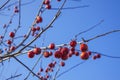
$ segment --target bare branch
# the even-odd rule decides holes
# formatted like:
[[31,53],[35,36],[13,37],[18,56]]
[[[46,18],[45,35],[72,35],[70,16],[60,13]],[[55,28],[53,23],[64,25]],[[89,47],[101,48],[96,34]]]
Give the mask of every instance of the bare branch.
[[89,31],[95,28],[101,24],[102,24],[104,20],[101,20],[100,22],[96,24],[84,31],[80,32],[79,33],[75,35],[75,39],[80,35]]
[[86,62],[87,61],[83,61],[79,63],[70,68],[63,72],[58,75],[57,78],[61,77],[61,76],[70,71],[74,69],[82,64]]
[[0,10],[9,3],[10,0],[7,0],[0,8]]
[[41,80],[41,78],[37,75],[28,67],[24,64],[18,59],[14,56],[12,57],[22,65],[33,74],[35,75],[33,76],[35,76],[39,79]]
[[116,32],[120,32],[120,30],[118,28],[117,30],[113,30],[102,34],[96,36],[87,40],[84,41],[87,42],[88,42],[92,40],[96,39],[100,37],[107,36],[105,35],[111,34]]
[[10,80],[21,76],[23,74],[17,74],[19,75],[11,76],[11,77],[6,79],[6,80]]

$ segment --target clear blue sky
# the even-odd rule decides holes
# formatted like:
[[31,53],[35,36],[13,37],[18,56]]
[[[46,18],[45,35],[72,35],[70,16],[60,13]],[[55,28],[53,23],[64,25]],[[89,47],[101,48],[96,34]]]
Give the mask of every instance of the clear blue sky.
[[[74,7],[78,6],[89,5],[89,7],[80,8],[76,9],[62,10],[62,12],[60,16],[55,22],[53,25],[53,28],[49,29],[46,33],[41,36],[41,38],[36,41],[35,44],[40,47],[41,47],[43,42],[45,44],[42,46],[47,46],[49,43],[53,42],[56,44],[69,43],[70,40],[73,39],[76,34],[87,29],[103,20],[104,20],[104,22],[94,29],[84,34],[78,36],[77,41],[81,41],[81,37],[88,39],[100,34],[113,30],[118,29],[120,29],[120,0],[88,0],[74,1],[68,0],[65,6],[66,7]],[[60,77],[56,80],[119,80],[120,78],[120,59],[115,59],[103,56],[102,55],[101,59],[93,60],[91,58],[84,63]],[[89,49],[90,51],[94,51],[99,52],[103,54],[114,56],[120,56],[120,51],[119,53],[120,47],[120,33],[114,33],[94,40],[88,43]],[[15,80],[23,80],[24,77],[28,74],[28,70],[27,70],[21,65],[16,61],[13,59],[11,59],[10,62],[6,61],[3,67],[0,63],[0,80],[4,80],[12,75],[14,75],[17,70],[17,74],[22,74],[22,76],[18,78],[14,79]],[[39,7],[40,0],[35,0],[35,2],[31,3],[32,4],[22,6],[22,20],[21,25],[22,27],[18,34],[19,35],[26,33],[34,18]],[[66,66],[62,68],[61,69],[60,73],[81,62],[82,60],[78,57],[73,56],[72,58],[66,61]],[[39,26],[43,27],[48,24],[48,23],[52,18],[54,15],[56,11],[54,10],[49,10],[51,11],[47,11],[42,15],[43,17],[43,23]],[[31,59],[27,58],[27,55],[23,55],[18,57],[24,63],[31,68],[39,56],[35,56],[35,58]],[[8,16],[3,16],[1,13],[0,16],[0,26],[7,22]],[[13,30],[17,24],[17,18],[14,18],[13,23],[15,23],[11,25],[10,30]],[[9,13],[6,9],[5,11],[0,11],[0,13],[2,12],[4,14],[10,15],[11,11]],[[53,6],[56,7],[60,5],[61,4],[53,1]],[[40,64],[39,63],[35,70],[36,74],[39,69],[40,65]],[[46,59],[43,63],[44,65],[52,59]],[[31,76],[28,80],[36,80],[36,78]],[[2,34],[4,29],[0,29],[0,34]],[[23,3],[27,2],[26,0],[22,0]],[[79,49],[79,45],[75,48]],[[0,2],[0,6],[2,3],[4,2]],[[18,40],[16,41],[18,42],[22,39]],[[2,48],[1,45],[0,48]],[[13,8],[12,6],[11,9]]]

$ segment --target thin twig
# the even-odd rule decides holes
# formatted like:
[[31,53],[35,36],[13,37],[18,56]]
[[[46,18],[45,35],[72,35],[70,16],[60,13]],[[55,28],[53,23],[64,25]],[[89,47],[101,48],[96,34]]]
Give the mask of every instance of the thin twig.
[[[62,8],[62,10],[66,10],[77,9],[82,8],[89,7],[89,5],[84,5],[82,6],[70,7]],[[50,10],[58,10],[60,8],[53,8]]]
[[6,5],[8,4],[10,0],[7,0],[0,8],[0,10]]
[[96,39],[100,37],[107,36],[105,35],[111,34],[116,32],[120,32],[120,30],[118,28],[117,30],[113,30],[102,34],[96,36],[87,40],[84,41],[87,42],[88,42],[92,40]]
[[58,75],[57,78],[61,77],[61,76],[70,71],[74,69],[82,64],[86,62],[87,61],[83,61],[79,63],[68,69]]
[[120,57],[118,56],[114,56],[103,54],[98,52],[90,51],[95,54],[99,54],[106,57],[113,58],[118,59],[116,58],[120,59]]
[[14,56],[12,57],[22,65],[33,74],[35,74],[33,75],[37,77],[37,78],[41,80],[41,78],[36,74],[27,66],[22,62]]
[[75,39],[80,35],[89,31],[95,28],[104,22],[104,20],[101,20],[100,22],[96,24],[84,31],[80,32],[79,33],[75,35]]
[[11,77],[6,79],[6,80],[10,80],[21,76],[23,74],[17,74],[19,75],[11,76]]
[[58,74],[60,70],[61,66],[59,65],[54,77],[53,80],[56,80]]
[[[32,70],[33,71],[38,63],[42,57],[44,55],[41,55],[36,62],[33,67]],[[30,71],[24,80],[27,80],[28,76],[29,77],[31,73]]]

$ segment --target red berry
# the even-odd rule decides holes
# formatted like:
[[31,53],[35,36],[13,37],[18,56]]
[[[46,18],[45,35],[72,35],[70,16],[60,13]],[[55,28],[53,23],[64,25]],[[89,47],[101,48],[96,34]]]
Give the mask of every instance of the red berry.
[[34,32],[36,31],[36,28],[34,27],[33,26],[31,30]]
[[50,0],[45,0],[44,3],[45,4],[50,4]]
[[70,50],[66,47],[63,47],[61,50],[62,55],[67,55],[69,51]]
[[88,49],[88,48],[87,44],[82,43],[81,45],[80,43],[80,48],[81,52],[87,51]]
[[43,72],[43,68],[40,68],[40,72]]
[[18,9],[14,9],[14,13],[18,13],[20,11]]
[[37,75],[40,75],[40,72],[38,72]]
[[89,56],[91,55],[91,51],[86,52],[90,55]]
[[33,53],[37,55],[41,53],[41,49],[36,47],[37,48],[34,48],[33,52],[35,52]]
[[62,67],[65,66],[65,62],[61,61],[60,64]]
[[36,30],[39,31],[40,29],[39,25],[38,27],[37,25]]
[[15,35],[15,33],[14,32],[10,32],[9,35],[12,39]]
[[87,60],[89,58],[89,54],[87,52],[83,52],[80,54],[80,58],[84,60]]
[[96,61],[97,56],[96,55],[92,57],[94,61],[95,59]]
[[49,52],[48,51],[44,51],[43,54],[45,58],[48,58],[49,56]]
[[61,59],[63,60],[67,60],[68,59],[68,55],[62,55]]
[[15,46],[11,46],[10,49],[10,51],[14,51],[15,50]]
[[79,52],[77,50],[75,53],[76,56],[79,56]]
[[101,58],[101,55],[100,54],[96,54],[97,59],[98,58]]
[[49,78],[49,75],[46,75],[46,78]]
[[27,53],[29,58],[33,58],[34,56],[35,55],[33,51],[30,51]]
[[52,43],[47,47],[50,49],[54,49],[55,48],[55,44],[53,43]]
[[51,9],[51,5],[49,4],[47,4],[46,7],[46,9]]
[[42,17],[41,16],[37,16],[36,19],[36,23],[38,23],[42,22]]
[[7,40],[7,44],[11,45],[10,44],[13,42],[11,40]]
[[70,43],[71,48],[72,47],[75,47],[77,44],[76,40],[72,40]]
[[74,51],[73,52],[76,50],[74,49],[76,48],[72,47],[71,46],[70,51]]
[[0,39],[4,38],[4,37],[0,35]]
[[51,68],[55,67],[54,66],[53,62],[52,64],[51,62],[48,66]]
[[61,52],[59,51],[55,51],[54,53],[54,57],[57,58],[61,58]]

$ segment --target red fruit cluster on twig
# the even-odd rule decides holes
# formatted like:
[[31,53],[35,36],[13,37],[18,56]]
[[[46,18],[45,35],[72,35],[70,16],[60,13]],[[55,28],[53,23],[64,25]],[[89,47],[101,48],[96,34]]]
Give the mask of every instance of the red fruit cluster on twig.
[[41,52],[41,48],[35,47],[33,50],[29,51],[28,50],[28,54],[27,52],[29,58],[33,58],[35,55],[39,55]]

